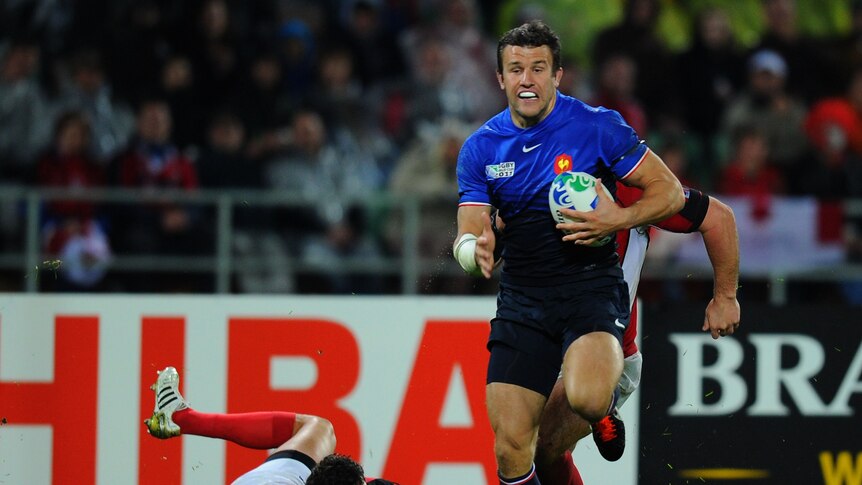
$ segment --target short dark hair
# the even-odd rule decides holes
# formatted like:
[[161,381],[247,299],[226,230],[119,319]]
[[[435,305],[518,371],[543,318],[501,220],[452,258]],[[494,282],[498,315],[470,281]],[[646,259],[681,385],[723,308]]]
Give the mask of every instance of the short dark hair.
[[497,51],[497,66],[498,72],[503,73],[502,58],[502,52],[506,46],[539,47],[546,45],[550,48],[552,55],[553,68],[555,71],[562,66],[561,59],[561,43],[558,35],[548,26],[540,20],[532,20],[518,27],[511,29],[502,36],[498,42]]
[[338,454],[333,454],[326,457],[313,469],[306,482],[306,485],[357,485],[365,483],[364,471],[362,466],[347,456]]

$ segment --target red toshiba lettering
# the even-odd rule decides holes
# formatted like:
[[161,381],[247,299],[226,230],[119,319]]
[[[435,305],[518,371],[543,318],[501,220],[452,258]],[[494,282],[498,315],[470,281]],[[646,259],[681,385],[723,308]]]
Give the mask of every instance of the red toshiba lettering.
[[[489,353],[484,350],[488,333],[487,326],[465,321],[433,321],[426,326],[392,442],[383,475],[388,479],[407,484],[421,483],[428,465],[434,463],[477,463],[483,465],[488,483],[497,483],[495,459],[493,451],[493,437],[484,404],[485,380]],[[472,425],[467,427],[440,427],[440,419],[454,367],[459,365],[463,373],[472,421]]]
[[55,319],[54,381],[50,383],[0,382],[0,408],[9,425],[50,425],[52,429],[52,483],[59,485],[87,483],[96,483],[96,428],[90,420],[97,415],[97,379],[93,378],[98,372],[98,316],[67,316],[57,315]]
[[[268,318],[231,318],[229,322],[228,377],[228,395],[227,406],[229,412],[251,412],[265,410],[281,410],[322,416],[333,422],[337,435],[337,451],[357,458],[361,456],[359,427],[352,415],[336,404],[353,390],[358,380],[360,361],[358,345],[352,333],[344,326],[329,320]],[[317,381],[310,389],[296,390],[273,390],[270,386],[270,359],[276,356],[297,356],[312,359],[317,365]],[[260,464],[267,456],[265,452],[228,446],[226,461],[226,475],[228,482],[248,470]]]
[[[154,403],[154,394],[148,387],[156,381],[158,371],[168,366],[174,366],[183,374],[185,359],[185,317],[143,317],[142,322],[140,387],[141,391],[139,416],[148,417],[152,414]],[[139,476],[138,483],[142,485],[159,485],[167,483],[178,484],[182,482],[182,439],[158,440],[149,436],[143,424],[139,425]],[[181,394],[184,381],[180,380]],[[170,334],[170,339],[163,338]]]

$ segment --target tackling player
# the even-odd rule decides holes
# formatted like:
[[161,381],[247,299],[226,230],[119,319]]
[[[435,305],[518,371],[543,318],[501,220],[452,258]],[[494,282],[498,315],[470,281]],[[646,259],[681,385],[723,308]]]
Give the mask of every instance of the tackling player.
[[[679,213],[654,225],[667,231],[681,233],[700,232],[713,267],[714,279],[714,295],[707,307],[702,330],[710,332],[713,338],[734,334],[740,323],[740,308],[736,297],[739,262],[739,249],[736,225],[732,210],[721,202],[694,189],[685,188],[686,204]],[[536,471],[544,485],[584,485],[572,460],[571,451],[580,439],[590,434],[590,425],[569,409],[561,380],[558,379],[542,415],[536,454]],[[648,232],[641,227],[617,233],[618,252],[632,299],[632,320],[623,337],[624,369],[618,387],[621,393],[617,405],[618,409],[640,384],[642,357],[635,341],[637,333],[636,296],[639,279],[649,241]],[[624,426],[615,412],[592,426],[592,433],[597,442],[607,441],[608,437],[622,438],[614,441],[624,445]],[[629,205],[639,198],[639,191],[619,184],[616,196],[620,204]],[[608,456],[603,452],[605,458],[615,460],[621,456],[623,449],[618,448],[619,455]]]
[[334,454],[336,440],[332,424],[326,419],[316,416],[286,412],[218,413],[201,413],[191,408],[179,391],[179,375],[174,367],[168,367],[159,373],[158,379],[151,387],[155,393],[154,415],[144,421],[149,434],[160,439],[167,439],[186,434],[228,440],[248,448],[259,449],[277,449],[262,464],[237,478],[232,485],[359,485],[363,484],[382,485],[398,485],[387,480],[366,478],[362,466],[346,456]]

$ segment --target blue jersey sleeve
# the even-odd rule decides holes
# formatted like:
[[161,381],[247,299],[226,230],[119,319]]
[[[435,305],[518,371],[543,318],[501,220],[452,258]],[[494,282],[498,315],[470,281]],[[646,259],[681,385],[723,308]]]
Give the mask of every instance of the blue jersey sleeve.
[[472,137],[466,140],[461,149],[459,154],[456,171],[459,190],[459,205],[490,205],[491,203],[485,176],[483,159],[479,155],[476,144],[476,140]]
[[620,179],[624,179],[634,171],[644,159],[649,149],[643,141],[639,139],[635,131],[626,123],[618,112],[611,110],[601,110],[599,114],[600,119],[598,126],[601,153],[603,161],[614,174]]

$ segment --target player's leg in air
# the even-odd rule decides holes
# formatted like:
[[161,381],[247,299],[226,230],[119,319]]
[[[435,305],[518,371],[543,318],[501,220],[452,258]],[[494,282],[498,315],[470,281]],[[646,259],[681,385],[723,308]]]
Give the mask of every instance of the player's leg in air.
[[577,322],[590,322],[590,325],[579,324],[567,328],[563,346],[565,350],[562,368],[562,382],[569,408],[592,425],[610,417],[611,422],[618,421],[620,428],[616,434],[596,442],[606,459],[615,460],[621,456],[625,443],[621,420],[616,415],[617,401],[620,395],[617,387],[623,370],[624,358],[622,345],[623,333],[630,319],[630,305],[627,285],[623,282],[616,282],[597,287],[593,286],[579,294],[579,304],[579,310],[569,317]]
[[191,408],[179,391],[179,376],[175,368],[168,367],[161,372],[152,388],[155,393],[155,405],[153,415],[144,421],[148,432],[156,438],[167,439],[183,435],[194,435],[231,441],[247,448],[276,450],[263,464],[239,477],[233,485],[247,485],[265,483],[292,485],[356,485],[365,483],[364,471],[360,465],[348,457],[334,454],[336,440],[333,428],[329,421],[317,416],[286,412],[218,413],[203,413]]
[[[591,425],[579,415],[572,411],[567,399],[562,379],[559,379],[551,393],[542,416],[535,459],[537,473],[543,485],[583,485],[584,483],[572,459],[572,451],[579,440],[592,434],[601,453],[601,444],[612,440],[621,440],[624,446],[624,425],[616,412]],[[639,351],[625,358],[623,373],[618,386],[620,394],[616,404],[617,411],[640,384],[642,357]]]

